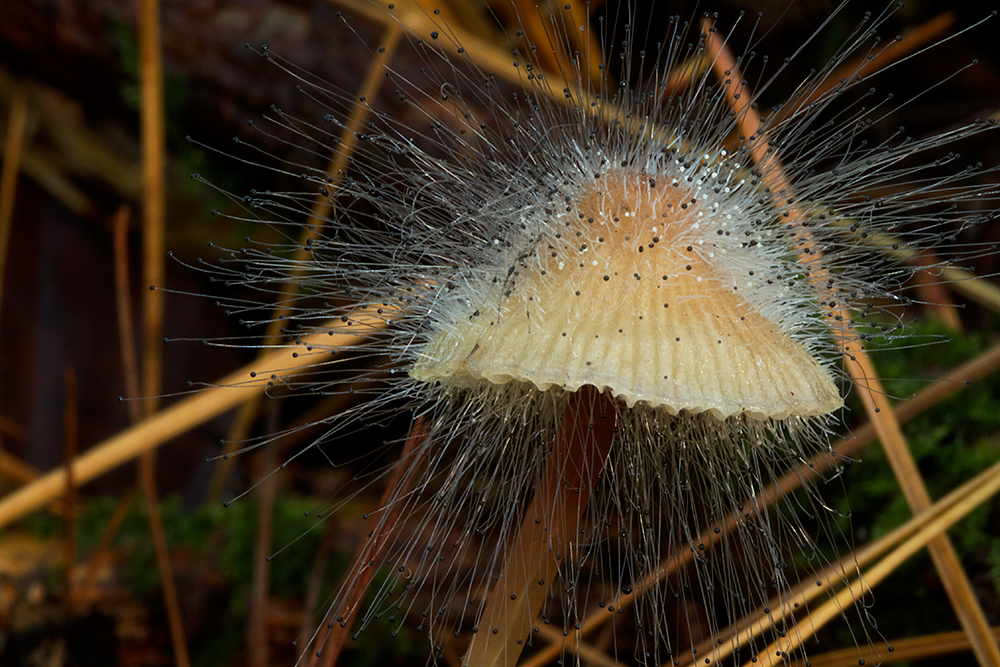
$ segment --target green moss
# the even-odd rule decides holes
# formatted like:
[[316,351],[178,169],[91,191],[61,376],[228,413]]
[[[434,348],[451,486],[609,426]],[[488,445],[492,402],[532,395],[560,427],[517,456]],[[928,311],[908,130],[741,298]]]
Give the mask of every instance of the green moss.
[[[118,54],[119,71],[123,76],[123,82],[119,88],[119,94],[126,107],[138,113],[141,108],[141,89],[139,81],[139,50],[135,26],[121,19],[116,20],[112,19],[110,23],[110,30],[113,42]],[[182,77],[165,69],[163,74],[164,102],[164,113],[167,118],[173,118],[186,107],[189,99],[187,81]]]
[[[235,585],[243,586],[252,581],[258,520],[258,505],[249,498],[226,507],[218,504],[197,508],[185,508],[177,496],[169,496],[160,501],[159,506],[167,543],[172,552],[186,552],[192,559],[201,560],[222,570]],[[317,500],[284,493],[276,499],[273,509],[273,530],[272,541],[274,556],[269,560],[271,595],[289,598],[302,594],[313,566],[313,560],[318,549],[322,526],[313,515]],[[127,555],[129,583],[132,591],[139,597],[159,587],[159,579],[144,500],[138,496],[132,503],[115,539],[114,549]],[[116,497],[104,496],[85,500],[75,524],[78,552],[84,556],[97,548],[120,501]],[[19,523],[21,527],[43,537],[60,537],[64,528],[63,519],[38,512]],[[331,579],[346,568],[347,554],[337,554],[332,557],[328,575]]]
[[[1000,428],[1000,415],[995,398],[1000,395],[1000,376],[993,374],[975,382],[903,425],[904,435],[932,499],[938,499],[1000,460],[1000,443],[995,436]],[[953,339],[946,342],[913,349],[911,340],[873,352],[873,359],[888,391],[901,400],[929,386],[928,381],[968,361],[995,344],[996,321],[983,329],[959,335],[951,334],[936,322],[914,325],[918,340]],[[888,580],[875,589],[877,604],[873,611],[886,635],[929,633],[957,627],[957,622],[927,557],[911,558]],[[851,516],[852,529],[858,544],[875,541],[913,516],[880,444],[875,442],[858,455],[862,463],[849,465],[843,481],[847,496],[837,509]],[[948,533],[971,580],[992,580],[993,593],[980,587],[980,593],[997,597],[1000,590],[1000,532],[996,529],[1000,503],[994,498],[963,519]],[[854,414],[864,414],[855,395],[851,404]]]

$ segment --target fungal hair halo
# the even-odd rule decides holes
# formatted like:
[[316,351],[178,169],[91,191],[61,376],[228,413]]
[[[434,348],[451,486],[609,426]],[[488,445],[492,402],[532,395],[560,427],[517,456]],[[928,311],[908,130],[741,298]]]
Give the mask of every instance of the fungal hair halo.
[[[362,437],[373,423],[393,427],[400,414],[411,428],[385,445],[400,458],[361,483],[384,484],[384,494],[310,648],[335,660],[345,639],[389,618],[397,629],[413,618],[440,663],[456,641],[467,665],[513,665],[537,636],[575,652],[590,618],[612,614],[633,639],[620,647],[648,665],[688,653],[707,662],[788,659],[814,633],[807,613],[819,580],[824,591],[857,571],[851,558],[831,564],[823,546],[842,539],[836,512],[818,490],[839,477],[844,460],[829,445],[849,388],[885,400],[859,342],[877,321],[886,340],[907,335],[893,307],[902,283],[918,271],[887,250],[947,247],[966,259],[994,249],[950,245],[954,236],[994,218],[997,192],[974,179],[992,166],[938,176],[957,156],[924,160],[944,147],[994,131],[993,122],[972,122],[942,134],[869,146],[858,136],[894,108],[890,97],[865,106],[852,101],[875,73],[864,69],[892,10],[868,15],[822,68],[807,77],[783,105],[763,112],[757,105],[777,79],[749,44],[739,59],[732,55],[736,32],[721,33],[710,20],[669,19],[661,42],[643,49],[635,6],[622,10],[624,42],[586,42],[585,35],[612,28],[573,1],[525,17],[518,2],[498,3],[510,49],[499,53],[418,2],[358,10],[384,29],[383,46],[370,49],[395,110],[313,79],[263,49],[270,60],[299,79],[304,94],[330,108],[321,127],[275,110],[278,127],[337,157],[336,168],[304,170],[302,178],[329,209],[305,242],[236,251],[220,271],[230,282],[265,291],[291,284],[287,335],[350,333],[355,344],[308,347],[330,353],[301,384],[317,394],[366,394],[368,402],[330,417],[317,449],[352,438],[350,447],[379,449]],[[262,217],[287,235],[306,199],[301,193],[266,192],[242,199],[248,218]],[[858,659],[877,658],[882,648],[861,591],[839,611],[858,620]],[[362,42],[361,19],[340,18]],[[380,567],[391,575],[385,583],[371,584]],[[411,59],[392,61],[397,46]]]

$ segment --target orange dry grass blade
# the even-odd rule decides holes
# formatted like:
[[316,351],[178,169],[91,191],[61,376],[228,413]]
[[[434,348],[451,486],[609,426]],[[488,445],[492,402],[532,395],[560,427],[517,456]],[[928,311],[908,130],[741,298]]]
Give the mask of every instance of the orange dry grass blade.
[[[129,282],[128,235],[130,208],[126,205],[121,205],[116,213],[113,224],[116,306],[120,347],[127,391],[131,395],[136,396],[140,393],[137,355],[134,342],[133,319]],[[100,563],[110,552],[113,541],[124,521],[138,488],[133,486],[120,500],[112,515],[97,547],[88,557],[88,562],[80,587],[82,597],[89,597]],[[133,401],[128,404],[129,417],[133,424],[141,420],[140,405]]]
[[969,300],[979,304],[995,313],[1000,313],[1000,287],[986,280],[978,279],[972,274],[966,270],[955,267],[945,267],[942,271],[942,279],[948,283],[952,290],[960,294]]
[[[461,60],[468,59],[484,72],[492,72],[501,79],[516,84],[522,83],[523,71],[513,64],[509,49],[502,48],[480,35],[472,32],[455,23],[444,22],[423,10],[416,2],[396,3],[393,10],[387,10],[388,0],[378,0],[378,4],[352,2],[348,0],[328,0],[333,4],[350,7],[354,12],[380,25],[389,26],[394,25],[403,26],[409,36],[422,36],[441,29],[443,23],[448,29],[450,38],[438,40],[437,45],[450,56],[459,56]],[[560,87],[542,87],[538,90],[557,104],[567,104]],[[558,70],[545,70],[544,74],[554,80],[558,80]]]
[[[861,389],[860,394],[867,413],[882,443],[900,486],[912,510],[917,512],[927,509],[932,502],[906,443],[898,422],[893,414],[875,369],[856,336],[846,328],[842,344],[844,362],[855,384]],[[942,534],[930,541],[928,548],[944,583],[953,607],[974,648],[976,655],[983,664],[1000,664],[1000,649],[948,537]],[[750,106],[748,95],[741,102],[737,62],[727,46],[716,37],[710,21],[705,21],[702,28],[707,35],[707,50],[717,77],[723,82],[744,136],[757,136],[761,129],[760,115]],[[775,157],[767,154],[766,135],[751,146],[751,153],[758,166],[767,165],[765,176],[771,191],[790,198],[794,191]],[[850,321],[849,313],[841,309],[835,316],[840,321]],[[774,652],[764,655],[766,660],[774,659]],[[865,594],[862,587],[855,590],[859,596]]]
[[[600,41],[590,24],[589,19],[593,9],[579,0],[563,1],[541,6],[532,0],[513,0],[513,2],[497,2],[493,8],[509,25],[520,25],[524,31],[527,43],[538,48],[533,52],[545,72],[560,72],[559,79],[571,80],[575,72],[581,71],[581,77],[589,77],[590,82],[599,86],[602,74],[600,67],[603,57]],[[580,62],[573,64],[573,50],[577,52]]]
[[[317,356],[328,355],[328,351],[358,344],[364,338],[350,335],[318,333],[299,339],[296,351],[312,347],[314,352],[294,354],[292,349],[280,348],[267,356],[220,379],[218,385],[187,397],[87,451],[77,459],[75,473],[78,484],[83,484],[134,458],[148,449],[152,449],[263,392],[274,374],[276,382],[293,375],[303,368],[316,363]],[[60,497],[64,490],[65,470],[61,467],[44,475],[27,486],[0,499],[0,528]],[[251,378],[251,372],[264,376],[264,369],[268,378]],[[337,323],[331,323],[331,329],[336,329]]]
[[541,13],[541,8],[531,0],[513,0],[512,4],[505,8],[503,4],[497,5],[498,9],[508,16],[508,22],[514,25],[520,25],[524,31],[527,41],[531,45],[539,48],[533,53],[538,59],[544,71],[559,72],[566,72],[566,63],[563,54],[555,48],[556,41],[551,39]]
[[[589,20],[594,11],[598,11],[601,3],[584,0],[573,0],[569,3],[572,22],[568,27],[568,32],[575,48],[582,54],[585,59],[584,63],[594,84],[599,84],[602,77],[601,67],[604,61],[604,55],[602,50],[600,37],[595,30],[591,21]],[[585,31],[580,31],[579,27],[586,27]]]
[[[141,117],[143,190],[143,276],[147,285],[164,285],[164,262],[166,254],[164,238],[165,216],[165,186],[164,182],[165,152],[165,125],[163,103],[161,50],[158,0],[141,0],[139,4],[138,23],[138,36],[140,55]],[[160,393],[161,379],[161,354],[163,319],[163,293],[151,289],[144,300],[143,335],[144,352],[142,377],[145,396],[154,397]],[[150,397],[144,405],[147,416],[155,412],[157,400]]]
[[[214,499],[220,495],[227,476],[234,462],[233,458],[225,456],[232,453],[247,436],[252,422],[260,406],[261,394],[242,404],[231,428],[222,460],[214,472],[205,499]],[[357,104],[355,112],[339,135],[338,149],[325,170],[334,179],[333,186],[339,181],[357,144],[357,136],[368,119],[371,108],[366,104]],[[384,79],[385,68],[394,56],[402,36],[402,28],[396,24],[389,24],[386,29],[381,46],[384,50],[380,55],[380,59],[372,62],[358,92],[357,99],[374,99]],[[291,260],[295,265],[303,262],[308,258],[307,241],[319,239],[331,209],[330,198],[320,195],[314,199],[309,218],[303,223],[303,230],[298,240],[299,249]],[[292,312],[285,304],[297,286],[293,278],[302,272],[296,270],[287,282],[282,285],[270,323],[264,335],[264,341],[276,340],[285,323],[284,318]]]
[[[919,415],[968,386],[974,381],[1000,370],[1000,345],[997,345],[948,373],[910,399],[896,405],[893,409],[897,421],[902,424]],[[773,486],[764,490],[762,497],[769,506],[801,486],[802,482],[818,474],[824,459],[829,460],[829,456],[824,454],[814,458],[809,464],[789,473]],[[852,431],[851,437],[841,440],[833,446],[836,456],[847,458],[855,456],[877,438],[874,424],[868,423]],[[863,565],[866,561],[859,552],[855,566]],[[846,562],[836,566],[843,572],[850,564]],[[879,553],[871,553],[870,558],[876,557]],[[863,553],[868,553],[866,546]],[[885,542],[891,544],[891,539]]]
[[[465,31],[460,26],[449,23],[449,27],[456,39],[441,39],[438,44],[451,56],[460,55],[458,49],[463,46],[465,55],[485,71],[493,71],[500,77],[509,81],[518,82],[520,71],[512,66],[509,52],[503,50],[488,40]],[[391,25],[405,26],[406,34],[415,35],[427,34],[441,27],[430,15],[413,3],[398,3],[393,11],[387,10],[388,0],[378,0],[378,4],[372,3],[359,3],[348,0],[329,0],[332,4],[348,7],[355,12],[376,23],[387,27]]]
[[[129,206],[123,205],[117,211],[113,224],[114,237],[116,304],[120,347],[127,391],[130,396],[139,396],[141,391],[138,367],[138,357],[135,345],[133,310],[129,284],[128,233],[130,210]],[[130,401],[128,405],[129,417],[134,424],[141,419],[141,406],[138,402]]]
[[[79,216],[84,216],[94,209],[89,194],[71,181],[61,160],[69,151],[60,146],[60,159],[53,159],[52,153],[44,147],[37,147],[29,143],[22,146],[16,171],[31,180],[69,211]],[[32,135],[39,131],[50,138],[52,129],[58,130],[57,123],[70,126],[73,133],[86,132],[63,112],[53,110],[54,105],[48,96],[51,91],[42,86],[25,82],[21,91],[6,72],[0,69],[0,98],[11,98],[12,109],[16,109],[16,98],[22,94],[26,97],[29,122],[28,133]],[[7,140],[0,140],[0,148],[8,152]],[[92,158],[92,154],[87,154],[88,161]]]
[[[246,623],[246,645],[249,667],[268,667],[268,637],[267,628],[268,596],[270,588],[270,570],[267,559],[270,554],[273,531],[273,513],[276,494],[276,480],[274,474],[266,474],[276,469],[275,443],[270,442],[263,445],[260,460],[261,467],[267,476],[255,487],[257,508],[257,524],[253,560],[253,577],[251,591],[250,609]],[[273,412],[277,405],[272,401],[269,405],[269,412]]]
[[[809,612],[808,616],[781,640],[770,645],[760,654],[761,662],[754,661],[746,663],[743,667],[754,667],[759,664],[774,664],[782,662],[781,656],[786,655],[811,636],[815,629],[838,617],[859,598],[868,595],[871,588],[894,572],[904,561],[924,548],[931,549],[934,541],[940,539],[943,532],[1000,491],[1000,461],[934,505],[927,507],[890,535],[858,552],[858,563],[865,566],[864,574],[848,583],[837,595]],[[912,531],[912,535],[877,563],[868,565],[869,551],[882,551],[890,538],[896,538],[898,534]],[[996,641],[992,628],[987,626],[990,638]],[[965,632],[975,652],[974,638]],[[980,661],[986,666],[998,663]]]
[[[994,312],[1000,313],[1000,287],[978,277],[968,270],[955,266],[942,266],[937,263],[938,281],[947,284],[951,290],[976,303]],[[927,265],[927,259],[921,252],[909,246],[902,240],[892,235],[884,233],[872,233],[868,240],[869,246],[897,260],[920,265]],[[996,122],[1000,122],[1000,113],[995,113],[990,117]]]
[[[27,115],[27,96],[23,86],[17,86],[12,100],[7,129],[2,169],[0,173],[0,303],[2,303],[5,269],[13,218],[15,196],[18,177],[21,167],[21,159]],[[0,439],[0,463],[4,455],[2,439]],[[2,477],[0,477],[0,488],[2,488]]]
[[[940,533],[952,526],[1000,491],[1000,462],[966,483],[888,534],[816,575],[816,584],[802,583],[783,600],[775,599],[768,604],[770,611],[756,610],[740,623],[740,627],[747,627],[751,620],[778,613],[781,619],[796,612],[790,605],[791,600],[807,613],[807,632],[801,637],[797,626],[788,638],[774,642],[761,656],[776,656],[780,652],[789,653],[826,623],[840,616],[858,595],[867,595],[871,589]],[[698,656],[712,650],[713,660],[722,661],[733,653],[733,645],[723,636],[723,643],[716,647],[704,645],[697,648]],[[754,624],[750,633],[739,637],[743,641],[762,635],[768,628]],[[814,609],[809,604],[839,588],[844,590]],[[860,567],[865,571],[846,585],[843,579],[844,573],[858,571]],[[693,658],[682,667],[695,667],[700,661]],[[855,661],[858,655],[858,648],[850,649]]]
[[[997,345],[943,376],[912,398],[895,406],[896,417],[901,423],[910,420],[965,388],[968,384],[1000,369],[1000,345]],[[830,460],[830,455],[823,453],[789,473],[760,493],[761,504],[772,505],[782,498],[800,488],[805,481],[818,474]],[[633,593],[619,596],[610,604],[620,609],[629,607],[648,590],[688,562],[692,556],[690,550],[682,550],[660,564],[646,581],[635,584]],[[560,633],[543,626],[540,634],[550,645],[537,651],[522,667],[542,667],[558,657],[565,639]],[[833,445],[837,457],[852,457],[875,439],[875,429],[870,423],[853,430],[851,437]],[[597,612],[587,617],[574,637],[579,639],[592,633],[610,620],[610,614]],[[724,534],[733,530],[739,518],[733,514],[720,526],[722,531],[717,535],[711,526],[697,538],[698,543],[712,544]],[[717,659],[729,654],[728,648],[718,648]],[[698,652],[702,656],[710,647],[701,646]],[[768,626],[760,626],[755,634],[765,631]],[[567,650],[573,650],[574,642],[567,643]]]
[[596,479],[611,448],[614,432],[616,409],[610,400],[588,384],[575,393],[568,407],[537,489],[516,537],[505,557],[503,568],[483,607],[471,645],[461,663],[481,667],[514,666],[532,634],[533,626],[561,569],[574,560],[574,553],[578,546],[575,541]]
[[[926,22],[901,34],[899,39],[890,41],[876,53],[865,53],[843,64],[825,78],[797,107],[805,106],[823,97],[840,86],[842,81],[863,77],[876,73],[908,56],[927,44],[942,37],[956,21],[955,12],[945,12]],[[791,107],[778,110],[772,121],[778,121],[793,111]]]
[[[901,405],[897,409],[901,419],[909,419],[964,386],[964,381],[995,370],[1000,360],[1000,350],[994,349],[951,373],[942,381],[923,391],[916,398]],[[947,280],[963,280],[957,286],[980,297],[979,301],[996,304],[995,287],[982,281],[970,280],[971,275],[959,269],[947,268],[944,273]],[[773,486],[765,490],[762,496],[770,504],[800,486],[803,479],[811,474],[810,469],[803,467],[802,470],[791,473]],[[838,453],[847,457],[875,437],[877,427],[868,424],[855,431],[853,438],[836,446]],[[558,647],[550,646],[536,654],[527,664],[532,666],[544,664],[555,657]],[[587,619],[578,634],[582,635],[592,631],[606,619],[606,615],[602,614]],[[658,578],[669,576],[685,559],[685,554],[679,554],[679,560],[663,563]],[[750,107],[740,107],[738,113],[748,116],[746,133],[749,137],[760,125],[752,126],[756,115]],[[714,54],[713,61],[721,76],[730,67],[736,67],[733,61],[720,65],[720,54]],[[618,607],[629,605],[635,598],[631,596],[624,596],[615,602]],[[641,595],[645,588],[655,582],[651,581],[642,586],[637,586],[634,595]],[[712,534],[706,534],[700,538],[707,543],[717,538]],[[732,74],[724,76],[734,81],[741,80],[733,68]],[[761,622],[769,625],[771,621],[763,618]],[[562,637],[554,637],[552,641],[559,641]],[[783,180],[780,170],[777,178]],[[906,50],[901,48],[897,53]]]
[[[899,426],[891,411],[886,394],[870,360],[857,343],[851,345],[845,344],[845,362],[854,381],[862,388],[860,394],[905,497],[912,510],[917,513],[930,507],[931,499]],[[957,615],[974,648],[975,653],[982,664],[1000,665],[1000,648],[950,540],[947,535],[941,534],[928,543],[928,548]]]
[[[955,631],[895,640],[890,642],[894,649],[892,653],[882,654],[881,665],[889,665],[904,661],[923,660],[952,654],[969,652],[971,645],[965,633],[961,631]],[[856,652],[845,650],[809,656],[811,667],[841,667],[856,663]],[[1000,639],[1000,626],[994,626],[993,631],[994,636]]]
[[[165,237],[165,192],[164,171],[166,160],[160,24],[158,0],[141,0],[137,14],[140,69],[143,190],[143,242],[144,248],[143,275],[148,285],[164,285]],[[140,475],[145,492],[149,523],[154,544],[167,613],[175,659],[178,667],[187,667],[190,663],[178,599],[155,486],[155,465],[154,450],[146,449],[140,459]],[[163,297],[162,292],[150,291],[145,294],[143,322],[143,389],[146,396],[155,397],[160,393],[162,370]],[[156,399],[150,398],[144,406],[147,417],[156,411]]]
[[27,94],[23,86],[17,86],[13,97],[8,122],[2,168],[0,172],[0,301],[3,294],[3,283],[13,217],[14,205],[18,174],[21,168],[21,159],[27,115]]
[[16,485],[28,484],[39,477],[39,471],[18,457],[4,451],[0,451],[0,490],[3,490],[5,482],[11,481]]
[[[932,315],[940,321],[952,332],[961,333],[963,328],[959,314],[944,283],[939,276],[933,275],[927,271],[919,271],[914,275],[918,297],[922,303],[927,304]],[[928,252],[915,258],[914,264],[932,269],[941,265],[934,253]]]

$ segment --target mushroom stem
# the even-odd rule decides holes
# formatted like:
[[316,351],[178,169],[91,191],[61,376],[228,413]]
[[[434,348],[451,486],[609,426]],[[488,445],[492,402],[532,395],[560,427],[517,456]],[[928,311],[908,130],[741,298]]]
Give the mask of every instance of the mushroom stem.
[[542,609],[550,589],[561,572],[565,587],[573,586],[573,564],[579,563],[578,536],[583,535],[583,516],[598,476],[611,449],[616,421],[616,408],[610,397],[602,394],[594,386],[586,385],[575,392],[567,408],[535,494],[507,556],[497,582],[488,596],[478,624],[478,628],[462,664],[477,667],[515,666]]

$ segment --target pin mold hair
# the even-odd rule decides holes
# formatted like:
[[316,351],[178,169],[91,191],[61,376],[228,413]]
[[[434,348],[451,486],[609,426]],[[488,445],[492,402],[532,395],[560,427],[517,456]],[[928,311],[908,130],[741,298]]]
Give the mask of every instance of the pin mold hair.
[[[919,269],[906,260],[933,248],[949,261],[970,261],[996,249],[964,242],[971,229],[995,218],[997,191],[985,178],[996,166],[967,164],[952,147],[970,139],[996,141],[993,119],[971,119],[937,134],[911,135],[903,128],[872,144],[867,131],[909,103],[871,84],[886,68],[867,65],[895,35],[881,35],[896,6],[872,11],[823,64],[790,91],[774,89],[795,61],[755,53],[765,25],[759,16],[680,16],[653,25],[629,2],[592,13],[577,3],[527,18],[511,6],[496,10],[508,39],[501,71],[447,18],[404,2],[378,10],[387,36],[398,31],[405,55],[390,56],[344,11],[346,30],[382,64],[381,99],[368,100],[304,72],[264,47],[255,49],[290,76],[323,117],[297,117],[274,108],[258,129],[323,159],[342,157],[341,170],[247,157],[302,187],[237,196],[226,215],[268,225],[288,242],[247,245],[201,267],[229,285],[265,295],[226,303],[250,327],[266,325],[269,294],[288,312],[280,337],[262,344],[297,346],[301,336],[323,331],[355,335],[352,346],[309,346],[315,367],[279,382],[295,392],[363,395],[366,400],[330,418],[314,449],[352,440],[366,450],[368,427],[411,415],[422,436],[397,461],[354,482],[379,485],[393,473],[400,491],[373,515],[367,566],[393,573],[365,607],[351,597],[362,576],[356,567],[333,598],[307,650],[322,651],[329,628],[343,625],[358,633],[391,615],[426,632],[438,661],[443,642],[502,630],[484,624],[483,609],[510,553],[578,399],[615,414],[609,453],[591,466],[592,490],[577,536],[545,590],[541,619],[569,633],[593,607],[613,606],[639,588],[638,602],[615,621],[635,639],[620,642],[619,658],[657,665],[707,645],[706,662],[725,644],[727,664],[755,656],[776,637],[805,632],[792,613],[761,635],[738,620],[776,600],[783,612],[799,605],[794,588],[827,566],[822,545],[845,542],[815,480],[803,494],[767,505],[761,491],[830,446],[846,394],[868,388],[852,384],[839,362],[843,344],[860,339],[870,346],[910,335],[905,322],[910,280]],[[864,602],[843,612],[862,621],[858,657],[874,661],[886,648]],[[715,44],[737,53],[736,67],[720,72]],[[318,221],[303,225],[317,196],[330,208]],[[547,43],[520,27],[530,20],[544,26]],[[587,26],[604,37],[597,45],[577,37]],[[835,455],[820,477],[835,479],[841,470]],[[358,114],[367,120],[344,136]],[[825,26],[802,41],[825,38]]]

